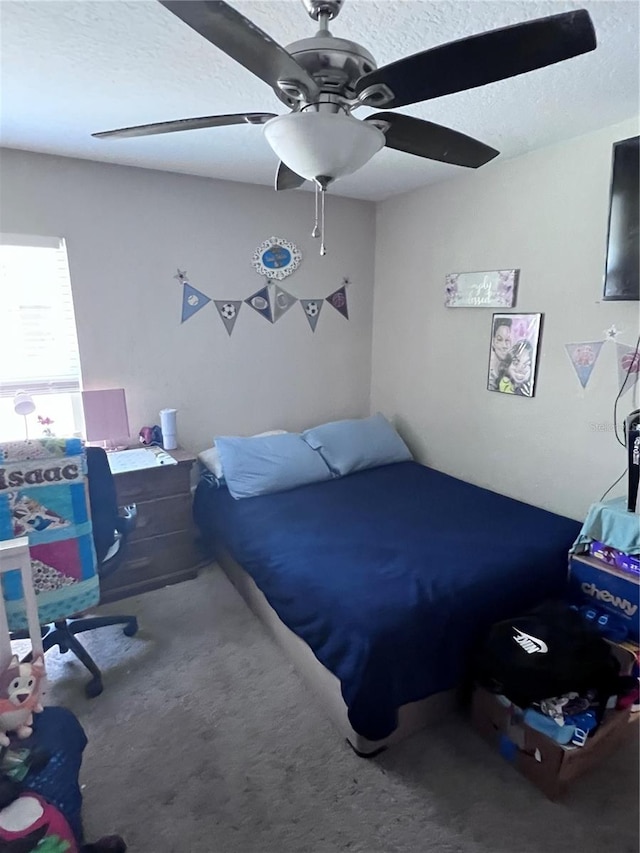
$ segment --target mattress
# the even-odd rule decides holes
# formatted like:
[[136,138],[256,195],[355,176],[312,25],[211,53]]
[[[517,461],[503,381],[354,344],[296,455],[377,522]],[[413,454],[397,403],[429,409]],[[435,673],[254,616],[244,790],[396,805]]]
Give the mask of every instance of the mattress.
[[226,490],[201,481],[195,493],[194,517],[206,541],[215,549],[224,549],[246,570],[285,625],[307,643],[319,661],[339,679],[350,722],[355,732],[373,741],[388,737],[397,725],[397,708],[456,686],[462,680],[480,638],[493,622],[509,617],[542,600],[561,595],[566,581],[567,553],[581,526],[576,522],[464,482],[412,461],[377,468],[286,492],[235,501]]

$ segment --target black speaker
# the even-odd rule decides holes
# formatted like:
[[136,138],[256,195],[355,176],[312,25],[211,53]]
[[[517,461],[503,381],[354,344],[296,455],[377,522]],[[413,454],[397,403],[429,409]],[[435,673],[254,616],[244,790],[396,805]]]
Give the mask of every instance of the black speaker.
[[625,425],[625,434],[628,456],[628,499],[627,508],[630,513],[636,511],[640,478],[640,410],[635,410],[626,418]]

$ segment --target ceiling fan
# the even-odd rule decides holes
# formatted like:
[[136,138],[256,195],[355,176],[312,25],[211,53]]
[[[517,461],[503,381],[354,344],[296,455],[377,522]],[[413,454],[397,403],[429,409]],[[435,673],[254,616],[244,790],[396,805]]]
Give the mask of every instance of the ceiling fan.
[[371,53],[355,42],[332,36],[328,25],[339,13],[345,0],[302,0],[308,14],[320,25],[316,35],[282,47],[224,0],[158,0],[167,10],[272,87],[278,98],[291,110],[284,115],[256,112],[183,119],[93,133],[96,138],[124,138],[246,123],[264,126],[265,137],[280,160],[275,181],[276,191],[297,188],[309,179],[316,184],[316,225],[313,236],[318,236],[317,194],[320,189],[324,213],[324,192],[334,180],[357,171],[384,146],[422,157],[476,169],[500,154],[496,149],[457,131],[400,113],[379,111],[360,120],[351,115],[359,107],[390,110],[495,82],[578,56],[596,48],[595,30],[586,9],[561,13],[464,38],[403,58],[378,69]]

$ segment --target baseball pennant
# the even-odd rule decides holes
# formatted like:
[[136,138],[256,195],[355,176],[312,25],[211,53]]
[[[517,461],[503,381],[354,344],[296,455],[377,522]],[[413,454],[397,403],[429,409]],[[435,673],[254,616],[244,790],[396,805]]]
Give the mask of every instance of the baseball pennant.
[[618,386],[620,390],[624,387],[621,395],[624,395],[629,390],[634,387],[638,380],[640,369],[640,354],[635,347],[616,342],[616,357],[618,376]]
[[565,348],[579,380],[583,388],[586,388],[598,358],[604,342],[602,341],[594,341],[590,342],[586,342],[565,344]]
[[243,301],[249,305],[259,314],[272,323],[274,322],[269,293],[268,286],[266,286]]
[[224,324],[229,336],[232,334],[240,309],[242,304],[242,300],[230,300],[226,301],[222,300],[214,300],[214,303],[220,317]]
[[347,298],[346,293],[346,284],[345,284],[331,294],[330,296],[326,297],[326,301],[347,319],[349,319]]
[[277,284],[272,286],[273,288],[272,298],[273,314],[273,323],[277,322],[298,300],[293,296]]
[[184,279],[183,284],[182,317],[181,322],[183,323],[190,318],[208,303],[211,301],[210,298],[195,288],[188,282]]
[[300,302],[313,333],[315,331],[324,299],[301,299]]

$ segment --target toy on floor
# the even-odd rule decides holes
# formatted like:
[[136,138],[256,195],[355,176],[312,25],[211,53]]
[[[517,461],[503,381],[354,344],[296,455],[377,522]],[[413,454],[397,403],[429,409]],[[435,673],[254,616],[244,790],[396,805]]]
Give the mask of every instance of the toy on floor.
[[7,746],[11,743],[8,734],[14,732],[21,739],[29,737],[32,733],[33,713],[38,713],[44,710],[40,702],[42,681],[45,675],[44,661],[41,655],[29,663],[20,663],[15,655],[9,665],[0,675],[0,746]]
[[22,790],[21,784],[0,775],[0,850],[4,853],[63,853],[126,853],[126,845],[120,836],[107,836],[94,843],[78,846],[68,822],[59,810],[40,796],[27,790]]

